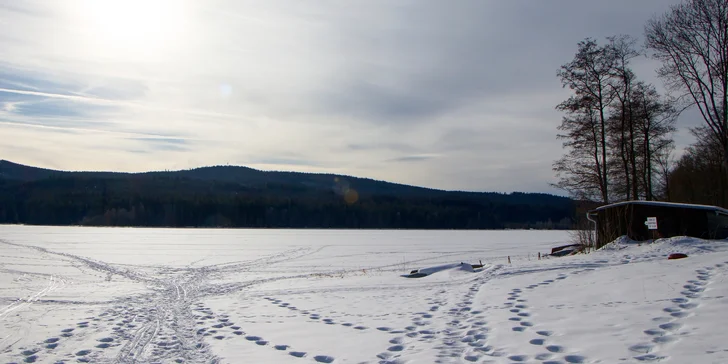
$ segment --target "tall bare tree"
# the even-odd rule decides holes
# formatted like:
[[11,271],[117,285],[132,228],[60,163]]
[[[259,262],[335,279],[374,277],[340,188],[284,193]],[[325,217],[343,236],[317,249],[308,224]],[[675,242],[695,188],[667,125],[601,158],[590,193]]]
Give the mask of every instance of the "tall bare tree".
[[576,97],[572,97],[556,107],[566,113],[559,128],[558,138],[563,140],[563,146],[567,151],[564,156],[554,163],[553,168],[559,180],[555,187],[562,189],[577,199],[590,200],[599,200],[604,198],[605,179],[602,170],[601,148],[600,144],[602,129],[597,112],[591,106],[591,101]]
[[657,166],[672,144],[675,114],[670,102],[660,96],[654,87],[638,80],[629,63],[640,54],[632,37],[622,36],[607,37],[607,44],[599,46],[595,40],[588,38],[578,44],[577,51],[572,61],[563,65],[558,73],[564,87],[570,88],[573,92],[571,97],[557,106],[557,110],[565,113],[558,135],[566,151],[563,157],[554,163],[553,168],[558,178],[555,186],[568,192],[574,197],[604,202],[644,198],[650,200],[655,198],[654,183],[659,175]]
[[[613,200],[636,200],[640,199],[651,200],[655,199],[655,183],[658,179],[659,158],[663,157],[664,151],[673,144],[672,135],[674,131],[675,114],[669,101],[660,96],[653,86],[640,81],[633,80],[627,90],[628,95],[619,95],[610,109],[609,127],[608,131],[610,164],[612,165],[610,176]],[[618,78],[617,85],[621,85],[623,81]]]
[[652,85],[638,82],[633,86],[631,99],[633,103],[634,115],[634,142],[637,146],[632,152],[637,156],[638,166],[635,170],[635,182],[639,182],[644,192],[643,197],[647,200],[653,200],[655,196],[654,180],[659,180],[661,163],[669,160],[669,156],[674,146],[672,135],[675,131],[675,122],[677,114],[671,102],[661,97]]
[[611,135],[617,145],[619,151],[615,150],[617,157],[621,162],[623,170],[619,173],[624,181],[623,192],[628,199],[638,199],[637,160],[635,142],[635,123],[632,97],[633,93],[633,87],[636,77],[630,66],[630,61],[640,55],[636,48],[636,39],[626,35],[607,37],[609,43],[607,49],[614,60],[613,68],[611,72],[612,82],[609,83],[615,97],[612,116]]
[[[570,136],[578,138],[567,142],[563,145],[571,150],[563,159],[555,163],[553,167],[561,179],[557,186],[573,189],[575,185],[594,184],[588,187],[584,186],[583,191],[598,189],[602,202],[609,203],[609,187],[607,153],[607,110],[614,97],[614,90],[609,85],[614,60],[608,47],[599,46],[595,40],[588,38],[579,42],[576,55],[572,61],[562,66],[558,72],[562,85],[574,91],[574,95],[556,108],[567,113],[560,129],[568,133],[559,137]],[[586,156],[591,159],[588,165],[583,165],[579,172],[569,171],[568,159],[579,156],[578,161],[571,161],[577,164],[586,163]],[[577,136],[573,133],[581,129],[585,134]],[[589,145],[581,151],[575,151],[584,144]],[[592,172],[587,175],[581,175],[587,170]]]
[[654,154],[655,166],[655,170],[653,188],[653,196],[656,200],[673,201],[670,191],[670,175],[672,172],[676,161],[673,153],[675,148],[674,142],[666,145]]
[[670,91],[679,93],[679,98],[689,106],[697,106],[709,130],[719,142],[722,149],[722,161],[724,174],[728,173],[728,0],[686,0],[684,3],[671,7],[670,11],[649,21],[645,28],[646,38],[646,46],[651,52],[652,56],[663,63],[658,73],[665,82]]

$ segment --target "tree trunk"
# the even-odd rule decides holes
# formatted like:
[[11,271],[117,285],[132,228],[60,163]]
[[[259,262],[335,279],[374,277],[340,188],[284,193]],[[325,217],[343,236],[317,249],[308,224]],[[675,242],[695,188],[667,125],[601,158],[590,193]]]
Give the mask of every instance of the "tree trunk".
[[[723,165],[722,165],[724,173],[721,175],[723,176],[721,185],[722,207],[728,207],[728,192],[726,186],[728,179],[728,143],[724,142],[723,144],[724,148],[723,157]],[[728,129],[725,130],[728,131]],[[725,126],[725,121],[724,124]]]
[[[728,183],[728,63],[728,45],[724,44],[723,55],[723,63],[722,88],[723,94],[722,105],[723,117],[722,124],[723,128],[722,132],[723,152],[723,165],[724,171],[723,175]],[[723,207],[728,207],[728,192],[725,187],[726,183],[722,183],[722,197]],[[724,25],[725,32],[723,41],[728,43],[728,25]]]
[[634,121],[632,117],[631,106],[631,102],[628,106],[628,116],[629,130],[630,156],[629,156],[631,167],[631,171],[633,180],[632,187],[632,199],[637,200],[639,199],[637,172],[636,159],[637,159],[634,141],[635,137],[634,125]]
[[[725,89],[728,88],[728,81],[724,81],[723,108],[723,128],[722,132],[723,156],[723,167],[724,171],[723,176],[725,179],[724,181],[728,182],[728,91]],[[728,192],[726,186],[727,183],[721,183],[722,207],[728,207]]]
[[620,145],[621,158],[624,171],[625,185],[625,199],[628,200],[630,199],[630,194],[631,188],[630,177],[629,160],[627,151],[626,146],[625,123],[624,115],[623,115],[620,134],[621,134]]
[[[601,84],[599,87],[599,106],[601,130],[602,166],[602,173],[603,185],[604,187],[602,192],[603,202],[608,205],[609,202],[608,186],[607,169],[607,154],[606,131],[606,125],[604,111],[604,107],[602,89]],[[728,149],[726,149],[726,150],[728,154]]]
[[645,184],[645,200],[649,201],[653,200],[652,172],[652,168],[651,159],[652,157],[650,149],[649,136],[649,128],[646,130],[643,143],[644,143],[644,165],[645,173],[646,177],[644,182]]

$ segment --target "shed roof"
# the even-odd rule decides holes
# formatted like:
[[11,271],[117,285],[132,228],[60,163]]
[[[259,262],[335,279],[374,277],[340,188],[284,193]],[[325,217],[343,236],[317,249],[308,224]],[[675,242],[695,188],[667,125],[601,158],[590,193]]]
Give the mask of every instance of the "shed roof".
[[728,210],[720,207],[709,205],[690,204],[682,203],[678,203],[655,201],[625,201],[602,206],[601,206],[591,211],[598,211],[608,209],[614,207],[633,204],[647,205],[656,206],[677,208],[696,209],[715,211],[725,214],[728,214]]

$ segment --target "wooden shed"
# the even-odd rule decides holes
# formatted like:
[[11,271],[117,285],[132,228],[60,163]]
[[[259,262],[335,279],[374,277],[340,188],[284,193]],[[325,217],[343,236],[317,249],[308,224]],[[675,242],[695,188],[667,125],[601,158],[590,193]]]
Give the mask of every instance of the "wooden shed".
[[728,210],[715,206],[649,201],[627,201],[599,207],[587,213],[587,218],[595,223],[597,249],[621,236],[625,235],[634,240],[640,241],[677,236],[688,236],[706,239],[723,239],[728,238]]

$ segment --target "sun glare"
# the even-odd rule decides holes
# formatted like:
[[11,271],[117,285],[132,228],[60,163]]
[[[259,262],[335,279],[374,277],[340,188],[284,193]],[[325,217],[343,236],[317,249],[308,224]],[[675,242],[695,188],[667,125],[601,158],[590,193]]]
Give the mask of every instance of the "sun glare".
[[181,0],[84,0],[79,10],[85,20],[88,31],[93,43],[107,54],[116,56],[121,55],[136,57],[149,57],[168,49],[180,40],[186,24],[186,15],[185,1]]

